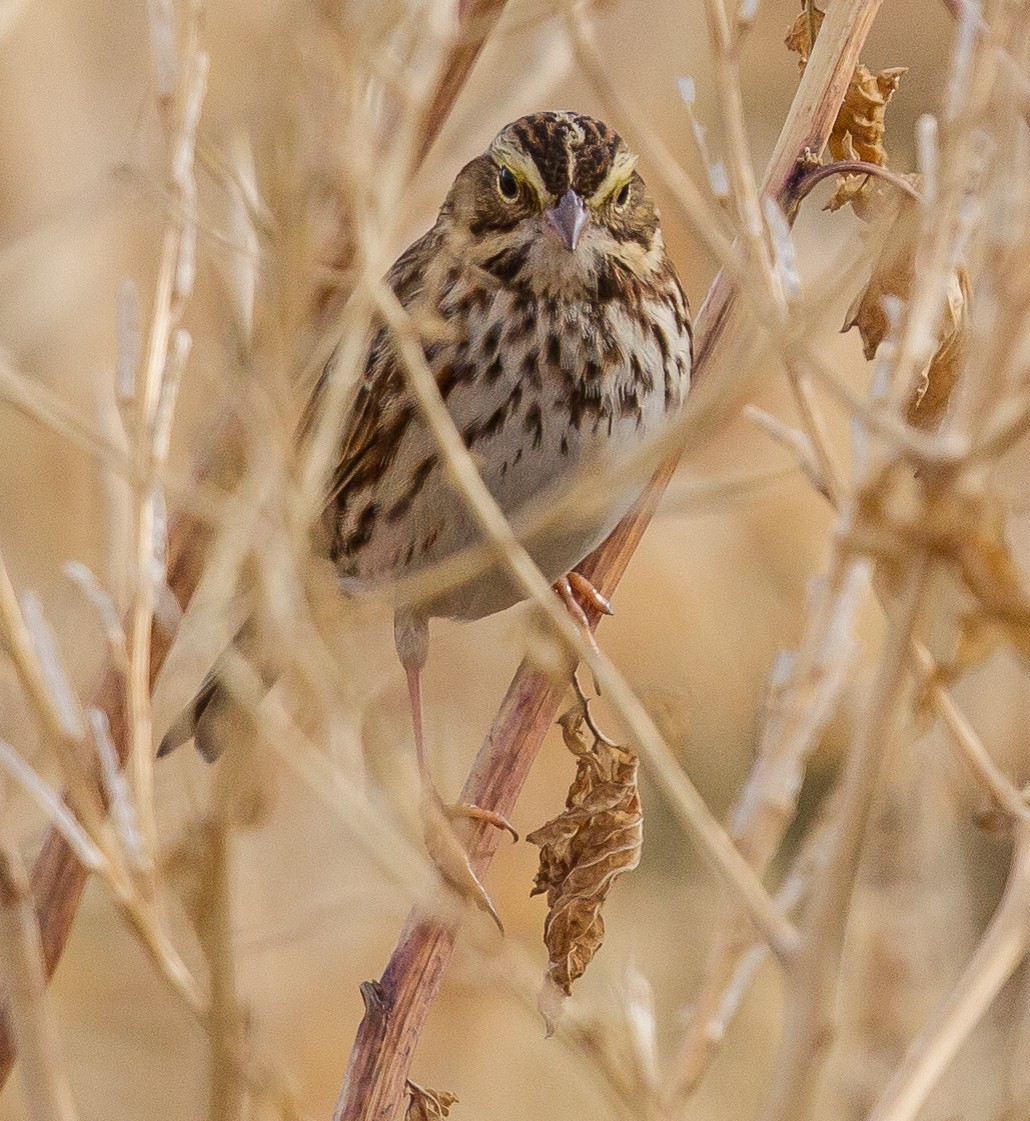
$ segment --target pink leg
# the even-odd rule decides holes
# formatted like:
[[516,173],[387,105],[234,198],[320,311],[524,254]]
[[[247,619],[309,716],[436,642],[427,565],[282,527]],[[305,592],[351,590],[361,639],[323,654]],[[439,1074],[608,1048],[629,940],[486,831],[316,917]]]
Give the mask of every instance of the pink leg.
[[395,618],[395,642],[406,676],[415,743],[417,764],[423,793],[422,811],[427,847],[444,880],[472,899],[493,918],[503,934],[503,926],[490,899],[471,866],[467,852],[447,820],[458,817],[469,818],[509,831],[517,842],[518,835],[508,821],[500,814],[469,805],[445,806],[433,782],[425,747],[421,677],[428,653],[428,622],[422,617],[398,612]]
[[425,749],[423,723],[423,709],[421,689],[421,667],[413,664],[405,666],[415,742],[417,764],[422,786],[440,805],[449,818],[465,818],[483,822],[510,833],[515,841],[519,840],[518,834],[508,820],[498,813],[464,803],[448,806],[442,803],[432,778]]
[[421,690],[421,666],[409,663],[405,668],[412,719],[417,763],[420,778],[424,787],[429,788],[433,787],[425,751],[423,725],[423,708]]

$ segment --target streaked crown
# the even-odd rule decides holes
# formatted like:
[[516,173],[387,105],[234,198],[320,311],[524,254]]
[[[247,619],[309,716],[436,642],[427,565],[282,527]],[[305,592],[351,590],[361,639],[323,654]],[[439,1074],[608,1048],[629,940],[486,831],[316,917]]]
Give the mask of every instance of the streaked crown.
[[570,188],[586,200],[595,195],[616,167],[629,173],[635,160],[618,134],[605,123],[581,114],[565,111],[548,111],[525,116],[507,126],[493,141],[489,150],[497,157],[522,161],[526,156],[531,161],[546,192],[555,198],[561,198]]

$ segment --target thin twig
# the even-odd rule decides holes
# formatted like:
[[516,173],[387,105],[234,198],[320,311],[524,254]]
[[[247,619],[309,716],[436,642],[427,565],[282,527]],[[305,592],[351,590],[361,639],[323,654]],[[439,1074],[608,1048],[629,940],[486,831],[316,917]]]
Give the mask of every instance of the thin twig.
[[914,1121],[926,1099],[948,1064],[997,995],[1030,950],[1030,823],[1021,818],[1016,831],[1016,844],[1004,895],[987,929],[962,975],[932,1015],[915,1041],[869,1115],[869,1121]]
[[[413,1053],[454,947],[455,929],[414,914],[377,986],[376,1014],[365,1016],[352,1049],[344,1085],[334,1113],[335,1121],[355,1121],[388,1113],[399,1106]],[[783,203],[789,200],[805,150],[822,151],[859,53],[879,5],[879,0],[848,0],[833,7],[785,123],[762,188]],[[537,750],[559,707],[560,693],[547,678],[525,665],[519,669],[463,789],[462,800],[505,815],[511,812]],[[656,473],[635,511],[616,529],[603,546],[579,567],[604,596],[612,595],[678,463],[679,454],[671,455]],[[694,373],[702,388],[715,379],[704,375],[720,361],[726,332],[737,298],[730,278],[719,275],[696,321],[697,348]],[[477,875],[482,878],[500,841],[495,831],[478,829],[469,838],[470,859]]]
[[74,1121],[77,1116],[58,1050],[56,1035],[46,1004],[45,993],[46,979],[27,875],[9,828],[8,814],[9,802],[5,795],[5,782],[0,778],[0,880],[0,971],[8,997],[8,1013],[21,1056],[21,1079],[25,1107],[29,1121]]
[[[52,976],[69,936],[88,875],[58,830],[50,827],[32,869],[31,878],[47,980]],[[199,584],[206,549],[212,538],[211,524],[191,514],[188,507],[176,515],[169,525],[166,581],[182,610],[190,603]],[[454,80],[442,82],[448,93],[439,97],[435,114],[423,118],[423,133],[426,147],[440,130],[485,38],[482,4],[474,5],[465,0],[459,12],[458,34],[474,14],[480,22],[476,25],[484,31],[475,50],[464,50],[454,64]],[[107,715],[112,739],[124,763],[128,747],[121,674],[116,670],[107,670],[93,695],[90,704]],[[155,627],[150,640],[148,682],[151,687],[166,658],[174,636],[168,628]],[[15,1044],[6,1027],[6,1019],[0,1014],[0,1088],[4,1085],[14,1062]],[[225,419],[214,427],[212,449],[204,462],[217,463],[220,450],[233,438],[233,423]],[[167,5],[153,0],[157,12],[170,12]],[[493,0],[499,11],[505,0]],[[164,48],[173,49],[165,36]]]

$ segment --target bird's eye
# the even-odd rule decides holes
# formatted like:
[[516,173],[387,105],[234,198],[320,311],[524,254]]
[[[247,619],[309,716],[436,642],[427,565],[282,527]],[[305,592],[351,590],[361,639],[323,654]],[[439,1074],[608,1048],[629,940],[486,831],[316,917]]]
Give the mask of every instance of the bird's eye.
[[617,193],[614,202],[616,209],[622,209],[629,201],[631,185],[630,182],[626,182]]
[[498,174],[498,178],[497,182],[499,191],[504,198],[510,201],[514,201],[518,196],[519,190],[518,183],[514,175],[508,167],[502,166]]

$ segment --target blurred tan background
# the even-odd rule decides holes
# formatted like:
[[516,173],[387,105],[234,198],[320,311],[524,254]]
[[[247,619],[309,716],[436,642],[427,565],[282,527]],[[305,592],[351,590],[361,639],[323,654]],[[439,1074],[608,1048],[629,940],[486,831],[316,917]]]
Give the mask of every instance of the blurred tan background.
[[[90,419],[112,398],[117,290],[123,275],[134,277],[146,306],[163,216],[145,5],[113,0],[8,0],[0,5],[0,349]],[[825,559],[829,514],[799,475],[729,500],[706,497],[709,482],[788,461],[753,425],[738,420],[687,464],[616,596],[616,617],[601,628],[601,642],[659,716],[687,769],[717,813],[724,814],[749,767],[763,689],[777,651],[795,644],[807,583]],[[336,819],[292,779],[281,775],[265,824],[238,837],[236,897],[241,987],[258,1045],[287,1080],[308,1115],[328,1117],[361,1010],[358,983],[381,972],[406,912],[405,902],[349,841]],[[97,887],[91,887],[51,993],[65,1059],[83,1121],[205,1117],[208,1052],[201,1031],[168,995]],[[459,951],[412,1068],[419,1082],[458,1093],[454,1117],[496,1121],[609,1116],[611,1105],[560,1040],[545,1041],[538,1016],[493,983],[487,958]],[[0,403],[0,542],[17,585],[40,590],[78,687],[87,691],[103,652],[91,611],[60,571],[73,558],[105,575],[112,550],[102,480],[89,458]],[[641,869],[617,884],[607,909],[608,939],[574,998],[603,1012],[632,962],[654,986],[661,1045],[672,1046],[704,960],[716,889],[695,851],[645,782],[646,842]],[[544,106],[599,112],[597,101],[571,66],[557,23],[515,0],[421,175],[422,220],[407,232],[412,238],[429,222],[455,171],[509,119]],[[675,79],[692,74],[714,152],[719,143],[702,4],[657,0],[610,0],[597,15],[598,44],[613,79],[685,164],[698,168]],[[468,627],[436,625],[427,682],[429,726],[441,788],[457,790],[519,657],[522,625],[518,610]],[[288,5],[226,0],[206,7],[202,39],[212,58],[204,127],[213,137],[260,128],[267,64],[303,17]],[[962,775],[946,773],[945,828],[968,832],[971,870],[935,867],[931,850],[909,895],[927,948],[923,1000],[945,983],[998,887],[1002,850],[971,835]],[[871,68],[910,67],[890,112],[888,142],[896,168],[911,170],[913,122],[936,105],[952,31],[943,6],[928,0],[889,0],[863,56]],[[749,998],[691,1118],[746,1118],[759,1107],[774,1052],[780,981],[769,968]],[[797,85],[797,61],[781,46],[795,3],[765,0],[743,57],[754,164],[762,170]],[[825,215],[808,204],[796,232],[802,272],[826,311],[828,355],[860,385],[867,374],[858,338],[835,334],[851,295],[834,283],[833,262],[859,230],[851,214]],[[185,471],[202,445],[218,394],[218,284],[202,248],[201,276],[189,323],[197,339],[173,439],[173,461]],[[528,899],[537,850],[504,844],[487,881],[516,950],[542,972],[544,903]],[[366,744],[407,741],[407,713],[386,614],[368,630]],[[542,753],[513,821],[523,834],[559,812],[573,767],[556,736]],[[162,826],[170,843],[204,796],[203,763],[186,750],[157,769]],[[713,267],[662,192],[666,239],[695,309],[711,281]],[[983,1072],[979,1089],[959,1080],[933,1116],[988,1117],[994,1049],[989,1028],[962,1062]],[[851,1117],[862,1099],[862,1083],[882,1076],[867,1053],[849,1066],[846,1045],[826,1100],[826,1116]],[[8,667],[1,665],[0,734],[32,756],[37,744]],[[818,757],[813,792],[824,785],[850,721],[850,699]],[[789,419],[787,395],[773,377],[761,403]],[[0,1100],[2,1121],[23,1117],[15,1079]],[[965,899],[973,876],[967,931],[957,930],[948,898]],[[899,909],[870,890],[870,923]],[[1004,665],[991,676],[991,690],[1016,689]],[[159,722],[182,700],[158,693]],[[985,732],[1002,741],[1012,732],[1000,716]],[[847,440],[847,423],[834,415],[838,440]]]

